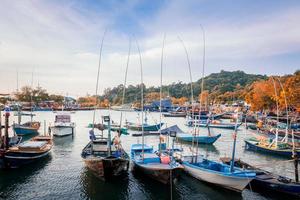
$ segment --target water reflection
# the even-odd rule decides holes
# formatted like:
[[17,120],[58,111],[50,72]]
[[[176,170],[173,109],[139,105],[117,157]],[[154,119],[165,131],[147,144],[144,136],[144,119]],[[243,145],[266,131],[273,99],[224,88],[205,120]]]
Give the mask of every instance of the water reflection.
[[128,174],[125,174],[121,176],[111,180],[105,181],[97,177],[90,171],[86,168],[84,167],[82,171],[80,176],[82,187],[82,191],[85,197],[85,198],[94,199],[127,199],[129,195],[128,192],[129,181]]
[[18,191],[20,186],[23,184],[30,183],[32,179],[34,179],[37,174],[41,173],[44,169],[50,162],[52,159],[51,152],[49,155],[42,159],[19,168],[13,169],[4,169],[0,170],[0,199],[3,198],[5,199],[10,197],[15,194],[14,193]]

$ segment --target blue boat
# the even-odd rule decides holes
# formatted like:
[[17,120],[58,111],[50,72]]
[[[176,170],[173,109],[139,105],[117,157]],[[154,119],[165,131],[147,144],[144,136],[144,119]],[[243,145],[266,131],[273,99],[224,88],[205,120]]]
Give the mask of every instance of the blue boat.
[[[290,148],[286,143],[283,147],[279,148],[273,148],[266,145],[261,144],[260,142],[255,140],[251,140],[249,139],[250,140],[245,140],[245,149],[254,151],[263,153],[275,155],[280,156],[282,156],[290,158],[292,157],[292,148]],[[298,157],[300,156],[300,149],[296,150]]]
[[[221,163],[201,158],[201,160],[193,163],[193,157],[189,156],[190,157],[184,157],[183,165],[186,172],[197,179],[206,182],[220,186],[229,189],[237,191],[242,191],[256,175],[253,171],[244,170],[240,168],[235,167],[234,170],[231,170],[231,166]],[[191,158],[191,161],[186,159]]]
[[172,180],[177,177],[179,173],[183,168],[181,165],[174,160],[167,154],[163,154],[155,153],[153,149],[153,147],[148,146],[144,144],[133,144],[131,147],[131,159],[133,163],[133,170],[136,171],[140,172],[155,180],[156,180],[164,184],[170,184],[171,180]]
[[150,125],[146,123],[140,124],[128,122],[127,121],[126,126],[127,128],[131,130],[142,131],[142,127],[144,131],[157,131],[162,127],[164,123],[157,124],[151,125]]
[[23,136],[28,135],[37,134],[40,127],[40,122],[27,122],[23,124],[14,124],[12,125],[13,127],[14,132],[18,135],[25,135]]
[[[18,123],[14,123],[13,126],[12,124],[14,132],[18,135],[26,136],[27,135],[37,134],[40,127],[40,122],[34,121],[33,122],[33,118],[34,114],[32,112],[28,113],[26,113],[22,112],[18,107],[18,111],[16,115],[18,116]],[[21,117],[24,116],[30,116],[31,118],[32,119],[28,122],[21,124]]]
[[196,135],[196,136],[192,134],[183,132],[177,125],[174,125],[170,127],[162,130],[161,131],[162,134],[165,134],[171,131],[173,131],[177,133],[177,138],[180,140],[188,142],[193,142],[193,141],[200,144],[212,144],[217,141],[217,139],[221,137],[221,134],[220,134],[213,136],[214,135],[208,136],[204,136]]
[[[254,189],[258,189],[265,192],[272,191],[274,191],[281,194],[286,194],[295,196],[300,197],[300,183],[298,183],[289,178],[282,176],[277,175],[272,173],[253,166],[239,159],[235,161],[235,166],[241,168],[249,170],[252,170],[256,172],[256,178],[252,180],[249,186],[250,187]],[[224,157],[219,159],[226,164],[230,164],[231,160],[232,159],[228,157]]]
[[[198,121],[200,120],[193,120],[195,121],[190,121],[186,124],[189,126],[204,127],[214,128],[225,129],[230,129],[234,130],[236,125],[234,124],[236,123],[208,123],[207,125],[207,122],[202,120]],[[242,123],[240,123],[237,125],[237,129],[240,125],[241,126]]]

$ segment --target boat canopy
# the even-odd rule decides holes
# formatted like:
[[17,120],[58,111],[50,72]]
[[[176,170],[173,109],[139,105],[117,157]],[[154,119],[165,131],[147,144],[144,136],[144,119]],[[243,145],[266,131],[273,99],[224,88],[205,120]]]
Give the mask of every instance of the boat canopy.
[[71,118],[70,115],[63,114],[65,115],[56,115],[55,118],[55,122],[70,123],[71,122]]
[[161,130],[161,134],[166,135],[167,135],[172,131],[178,133],[176,134],[186,133],[180,129],[177,125],[174,125],[172,126]]

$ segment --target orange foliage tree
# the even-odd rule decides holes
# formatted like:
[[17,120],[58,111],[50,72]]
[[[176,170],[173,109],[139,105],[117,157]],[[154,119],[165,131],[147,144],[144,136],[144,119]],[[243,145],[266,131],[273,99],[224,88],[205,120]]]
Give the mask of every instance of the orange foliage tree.
[[172,104],[177,105],[183,106],[188,100],[189,99],[185,97],[177,98],[173,97],[171,98]]

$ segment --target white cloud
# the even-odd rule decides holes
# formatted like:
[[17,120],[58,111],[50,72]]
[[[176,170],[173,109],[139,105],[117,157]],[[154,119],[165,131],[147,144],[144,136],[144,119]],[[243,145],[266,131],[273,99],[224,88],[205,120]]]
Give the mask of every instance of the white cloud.
[[[122,23],[114,20],[122,13],[136,19],[138,25],[146,34],[138,37],[142,52],[145,83],[149,85],[158,85],[159,81],[161,49],[164,31],[167,35],[164,65],[164,84],[180,80],[189,81],[186,59],[183,48],[178,39],[178,34],[184,41],[190,54],[194,80],[200,77],[202,57],[202,32],[198,25],[201,21],[205,25],[207,40],[207,64],[206,73],[216,72],[223,68],[233,70],[243,66],[248,72],[261,73],[266,72],[249,67],[257,65],[256,60],[264,59],[290,53],[300,52],[300,29],[298,25],[300,17],[300,9],[296,7],[284,9],[284,12],[259,14],[246,20],[241,21],[238,17],[227,19],[213,20],[190,9],[195,5],[177,1],[172,1],[162,6],[157,14],[152,19],[143,19],[135,14],[133,8],[139,1],[132,2],[121,6],[117,4],[111,10],[95,12],[82,8],[75,2],[56,3],[52,1],[21,1],[17,3],[10,1],[2,1],[0,9],[0,61],[1,79],[0,91],[6,92],[15,90],[16,71],[18,67],[21,85],[30,83],[31,72],[34,67],[35,74],[35,85],[38,82],[52,92],[67,92],[72,95],[83,95],[87,93],[94,93],[99,55],[99,44],[105,27]],[[100,90],[123,83],[127,54],[129,35],[119,30],[109,30],[104,42],[102,66],[100,80]],[[133,40],[129,71],[128,84],[136,84],[140,82],[139,61],[136,46]],[[276,68],[279,64],[267,62],[266,64]],[[299,61],[289,68],[294,71]]]

